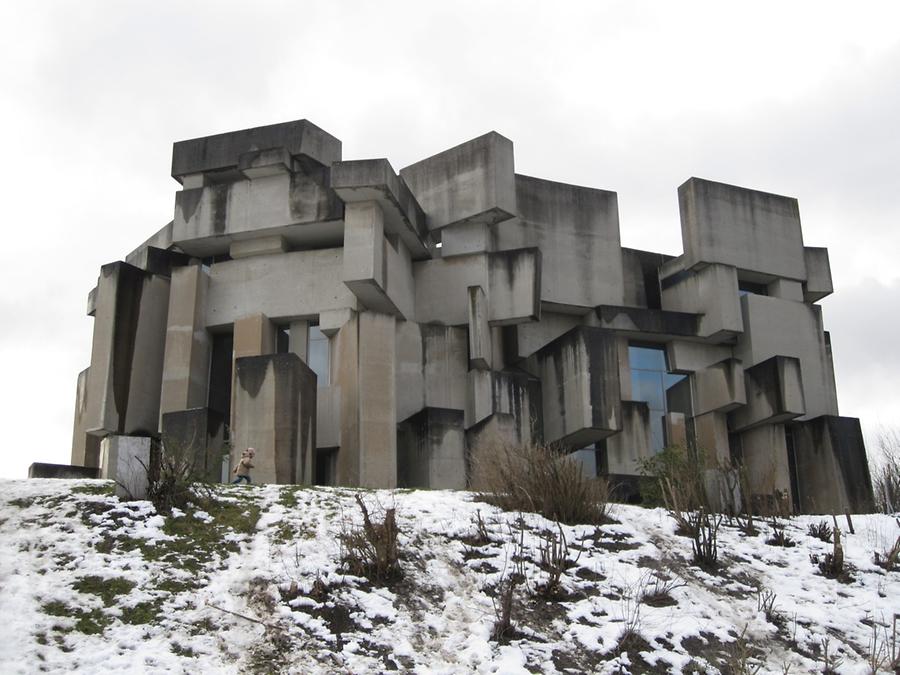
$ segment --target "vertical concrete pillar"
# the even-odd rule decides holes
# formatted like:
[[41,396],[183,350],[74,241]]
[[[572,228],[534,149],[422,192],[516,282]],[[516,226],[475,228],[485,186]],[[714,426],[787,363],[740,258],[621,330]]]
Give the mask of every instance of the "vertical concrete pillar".
[[[230,423],[233,432],[239,423],[235,413],[235,398],[236,360],[244,357],[271,354],[276,351],[275,332],[274,326],[267,316],[261,313],[237,319],[234,323],[233,344],[232,377],[231,417]],[[238,456],[241,450],[237,450]]]
[[397,439],[395,373],[395,341],[396,329],[394,316],[370,312],[364,312],[359,315],[359,428],[361,453],[360,462],[360,487],[394,488],[397,484]]
[[87,378],[87,399],[84,426],[87,432],[101,437],[110,433],[125,434],[135,433],[154,434],[158,431],[159,411],[170,280],[164,276],[148,273],[123,261],[102,266],[97,289],[91,364]]
[[73,429],[73,437],[71,459],[71,465],[90,467],[98,467],[100,459],[100,437],[85,433],[85,425],[87,404],[88,382],[89,368],[79,373],[77,380],[76,401]]
[[468,323],[469,345],[469,368],[489,371],[492,367],[492,340],[491,329],[488,323],[488,310],[486,294],[481,286],[468,286]]
[[741,433],[741,445],[743,461],[747,474],[752,499],[756,507],[764,511],[778,506],[773,499],[777,492],[782,498],[782,503],[789,508],[791,504],[791,488],[784,424],[769,424],[759,426]]
[[109,435],[101,441],[101,455],[100,478],[116,481],[116,494],[122,499],[146,499],[149,482],[148,475],[151,459],[151,439],[147,437]]
[[207,402],[210,341],[205,328],[206,302],[210,275],[199,265],[173,268],[169,298],[160,407],[160,430],[162,430],[162,415],[175,411],[205,407]]
[[349,317],[334,334],[332,341],[334,351],[334,374],[333,381],[340,391],[340,445],[335,464],[336,484],[355,486],[360,484],[359,395],[358,379],[359,375],[359,315],[351,311]]
[[383,293],[385,289],[384,276],[384,235],[383,214],[380,206],[374,201],[350,203],[345,205],[344,230],[343,265],[342,280],[355,292],[365,286],[377,286]]
[[299,356],[304,363],[308,362],[309,321],[295,321],[290,323],[289,332],[289,351]]

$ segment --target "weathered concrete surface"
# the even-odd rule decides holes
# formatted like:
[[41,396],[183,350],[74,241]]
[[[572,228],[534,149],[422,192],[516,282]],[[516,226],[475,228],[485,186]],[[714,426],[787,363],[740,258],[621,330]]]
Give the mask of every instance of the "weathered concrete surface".
[[829,295],[833,292],[833,286],[829,255],[827,248],[811,247],[804,247],[804,254],[807,271],[807,279],[803,289],[805,302],[816,302]]
[[870,513],[874,508],[872,497],[872,484],[859,419],[831,416],[821,417],[792,426],[799,488],[799,502],[804,513],[834,514],[849,511],[853,513]]
[[258,255],[265,255],[280,254],[288,251],[288,244],[284,237],[280,235],[267,236],[231,242],[229,253],[232,258],[236,259]]
[[786,422],[804,415],[806,408],[800,363],[798,359],[791,357],[776,356],[745,370],[744,377],[746,396],[746,404],[733,412],[729,419],[729,427],[734,430],[741,430],[760,425]]
[[364,311],[359,316],[359,426],[361,455],[359,484],[364,487],[397,487],[397,428],[395,378],[395,320],[393,316]]
[[804,281],[807,277],[798,205],[795,199],[692,177],[678,188],[685,266],[689,268],[701,263],[719,263],[760,274]]
[[651,457],[650,420],[650,411],[646,402],[628,401],[624,399],[621,403],[621,432],[610,437],[605,441],[606,447],[607,469],[608,474],[641,475],[641,468],[640,463]]
[[74,417],[71,462],[74,465],[88,467],[98,467],[100,459],[100,437],[86,433],[86,421],[89,368],[79,373],[77,380],[75,413]]
[[92,360],[87,379],[86,409],[83,422],[85,431],[94,435],[147,433],[157,433],[170,279],[159,275],[150,274],[128,264],[119,262],[103,266],[98,284],[97,303],[94,321]]
[[773,495],[781,495],[779,502],[790,506],[792,493],[784,424],[767,424],[753,428],[740,434],[740,443],[741,455],[750,491],[751,502],[760,510],[764,511],[773,507]]
[[173,270],[168,309],[160,404],[160,416],[173,411],[204,407],[207,401],[210,360],[210,340],[204,324],[209,282],[209,275],[200,265],[193,265]]
[[121,499],[146,499],[149,485],[149,472],[151,465],[151,447],[152,439],[148,437],[116,435],[105,436],[101,443],[101,455],[100,478],[114,480],[116,484],[116,494]]
[[47,478],[70,479],[94,479],[99,478],[100,473],[99,468],[95,467],[34,462],[29,466],[28,473],[28,478]]
[[256,449],[255,467],[251,473],[253,480],[261,483],[312,484],[315,476],[316,446],[316,375],[294,354],[270,354],[239,358],[235,362],[236,369],[232,461],[232,467],[244,449],[251,447]]
[[737,272],[735,268],[724,265],[712,264],[697,270],[686,270],[672,275],[661,280],[661,305],[664,310],[701,314],[697,331],[699,336],[722,340],[732,338],[743,330],[743,325],[738,292]]
[[431,230],[438,230],[454,223],[467,222],[491,224],[510,218],[516,214],[516,193],[512,142],[495,132],[491,132],[482,136],[401,169],[400,176],[407,184],[426,214],[427,227]]
[[541,251],[540,301],[566,307],[570,306],[587,308],[602,304],[624,304],[624,286],[616,193],[517,175],[515,181],[519,219],[499,224],[496,229],[498,250],[534,247]]
[[397,410],[398,422],[407,419],[426,407],[461,410],[466,408],[467,374],[467,330],[463,328],[408,322],[397,323],[396,342],[395,346]]
[[462,411],[437,408],[426,408],[415,415],[403,421],[398,427],[398,487],[441,489],[466,489],[466,449],[465,434],[462,427]]
[[730,358],[697,371],[692,378],[694,414],[698,416],[712,411],[727,412],[738,408],[748,403],[745,388],[743,364],[739,360]]
[[469,336],[469,367],[484,370],[490,370],[492,366],[492,350],[486,294],[480,286],[472,286],[468,288],[469,300],[468,332]]

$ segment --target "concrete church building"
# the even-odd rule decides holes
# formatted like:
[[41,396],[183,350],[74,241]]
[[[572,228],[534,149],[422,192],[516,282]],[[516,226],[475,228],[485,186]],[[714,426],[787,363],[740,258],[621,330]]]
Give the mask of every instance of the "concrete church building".
[[678,189],[684,253],[677,257],[621,247],[616,193],[515,174],[513,143],[494,131],[396,171],[385,159],[343,160],[340,140],[305,120],[175,142],[171,174],[182,188],[175,194],[174,219],[121,261],[103,265],[86,310],[94,319],[91,364],[78,378],[72,464],[97,467],[130,443],[156,438],[196,449],[210,479],[221,479],[236,457],[223,458],[230,435],[232,452],[257,447],[255,482],[465,488],[469,451],[486,436],[554,443],[582,458],[585,468],[627,484],[638,472],[638,462],[670,444],[694,444],[711,464],[731,457],[745,463],[754,495],[788,494],[796,511],[826,512],[870,509],[871,486],[858,419],[839,417],[830,344],[817,301],[833,292],[827,249],[804,246],[797,200],[692,177]]

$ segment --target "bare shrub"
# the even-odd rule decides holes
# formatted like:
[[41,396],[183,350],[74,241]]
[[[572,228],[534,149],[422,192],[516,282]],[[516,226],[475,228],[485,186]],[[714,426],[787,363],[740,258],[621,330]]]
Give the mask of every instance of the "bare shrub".
[[654,573],[647,581],[644,586],[641,596],[641,603],[654,607],[659,607],[675,605],[678,604],[671,595],[671,591],[687,585],[676,578],[662,576],[658,573]]
[[169,513],[174,508],[184,509],[191,502],[203,505],[212,498],[211,489],[200,463],[202,458],[196,451],[193,441],[182,441],[164,438],[158,449],[151,453],[150,465],[146,467],[148,478],[148,497],[158,512]]
[[[515,632],[513,620],[516,592],[517,587],[526,582],[525,567],[524,523],[520,518],[518,538],[514,540],[515,544],[512,557],[514,567],[512,572],[506,571],[510,561],[508,556],[499,582],[491,595],[492,602],[495,614],[495,620],[491,635],[493,641],[502,642],[509,639]],[[513,534],[512,527],[509,534]]]
[[678,487],[680,506],[689,511],[697,510],[702,507],[709,508],[702,472],[703,460],[702,453],[680,446],[669,446],[651,457],[639,461],[638,466],[643,479],[641,483],[641,493],[643,504],[669,507],[670,498],[666,482]]
[[827,521],[823,520],[817,523],[808,525],[808,532],[809,536],[816,538],[826,543],[832,543],[832,536],[833,532]]
[[841,543],[841,529],[835,524],[833,531],[833,535],[834,539],[832,552],[828,553],[821,557],[816,554],[810,555],[810,560],[818,567],[819,571],[823,576],[835,579],[844,583],[848,583],[852,582],[853,578],[851,571],[844,561],[843,547]]
[[891,547],[891,548],[882,553],[875,551],[875,563],[883,568],[887,571],[892,571],[900,566],[900,535]]
[[356,494],[356,501],[362,511],[363,525],[346,527],[339,537],[342,548],[342,562],[352,575],[365,577],[377,584],[387,583],[402,577],[399,564],[398,541],[398,531],[394,508],[385,509],[382,522],[371,520],[368,508],[360,496]]
[[737,675],[755,675],[762,670],[764,663],[760,658],[759,650],[755,648],[746,636],[747,626],[745,625],[741,633],[735,640],[731,646],[726,656],[726,662],[731,672]]
[[718,563],[718,531],[723,519],[722,515],[713,513],[703,504],[692,510],[685,508],[684,503],[697,503],[690,500],[698,498],[690,485],[676,485],[667,477],[660,481],[667,510],[677,525],[677,532],[691,539],[694,562],[700,566],[709,569],[714,569]]
[[608,510],[608,485],[604,479],[584,477],[579,463],[550,445],[536,444],[517,444],[495,438],[481,443],[472,452],[470,482],[471,488],[479,493],[482,500],[506,510],[538,513],[551,520],[569,524],[591,523],[596,524],[607,521]]
[[559,598],[563,593],[561,579],[566,570],[576,564],[581,552],[573,560],[569,558],[570,549],[561,524],[557,522],[557,531],[550,530],[542,534],[539,546],[540,566],[548,575],[548,580],[537,589],[544,598]]
[[764,613],[767,621],[775,625],[781,625],[784,621],[784,617],[775,608],[777,595],[772,590],[759,586],[756,591],[757,603],[757,611]]
[[900,429],[886,429],[879,432],[876,442],[878,455],[880,453],[880,460],[875,466],[873,472],[873,487],[876,509],[881,512],[890,514],[900,512]]
[[[892,623],[890,627],[873,619],[871,623],[872,632],[868,641],[868,652],[867,663],[872,673],[877,673],[885,671],[896,672],[900,667],[900,643],[898,643],[897,622],[900,614],[894,614]],[[878,632],[880,627],[882,631]]]
[[772,536],[766,540],[766,543],[773,546],[790,547],[796,546],[794,540],[785,533],[785,524],[779,521],[774,515],[771,522],[772,532]]

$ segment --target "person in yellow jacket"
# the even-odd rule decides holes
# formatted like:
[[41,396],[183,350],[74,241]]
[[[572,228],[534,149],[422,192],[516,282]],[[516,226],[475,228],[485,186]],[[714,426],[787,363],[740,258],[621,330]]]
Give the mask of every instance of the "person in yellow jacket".
[[253,467],[252,460],[255,455],[255,448],[248,448],[242,453],[241,458],[233,470],[233,474],[237,477],[232,482],[232,484],[238,484],[245,480],[247,484],[251,484],[250,472]]

